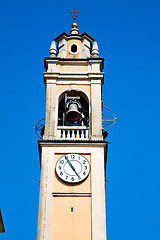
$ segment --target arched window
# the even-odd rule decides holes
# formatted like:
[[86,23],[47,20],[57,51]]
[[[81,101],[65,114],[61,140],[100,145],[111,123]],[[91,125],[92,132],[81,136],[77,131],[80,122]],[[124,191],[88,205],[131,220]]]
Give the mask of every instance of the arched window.
[[88,127],[89,125],[89,108],[88,99],[86,95],[82,92],[80,91],[72,90],[62,94],[59,98],[58,115],[58,126],[84,126]]

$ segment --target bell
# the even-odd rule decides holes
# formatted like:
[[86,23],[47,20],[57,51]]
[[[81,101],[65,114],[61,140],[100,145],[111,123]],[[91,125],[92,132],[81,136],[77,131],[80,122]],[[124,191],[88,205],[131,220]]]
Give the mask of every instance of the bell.
[[67,110],[66,116],[67,120],[72,122],[80,120],[82,116],[81,117],[81,113],[78,111],[78,107],[76,103],[70,103],[69,107],[68,108],[68,112]]

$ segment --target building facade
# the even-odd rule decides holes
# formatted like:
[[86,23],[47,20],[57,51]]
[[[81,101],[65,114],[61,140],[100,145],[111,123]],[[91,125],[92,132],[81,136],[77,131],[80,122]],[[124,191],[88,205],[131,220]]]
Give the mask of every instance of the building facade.
[[46,90],[46,99],[45,124],[42,133],[43,139],[38,141],[39,147],[41,170],[38,221],[37,240],[106,240],[106,222],[105,199],[105,169],[106,163],[108,142],[103,139],[105,138],[102,125],[102,88],[104,79],[103,66],[104,59],[99,57],[99,53],[98,46],[94,39],[87,33],[80,34],[75,21],[69,34],[63,33],[56,38],[51,44],[50,51],[50,56],[44,59],[45,63],[44,82]]

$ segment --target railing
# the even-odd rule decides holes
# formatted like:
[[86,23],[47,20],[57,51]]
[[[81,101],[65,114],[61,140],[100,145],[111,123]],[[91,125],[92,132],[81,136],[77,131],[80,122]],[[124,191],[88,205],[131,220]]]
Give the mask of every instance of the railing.
[[58,126],[57,129],[57,138],[60,139],[70,139],[72,140],[77,139],[75,140],[81,139],[88,140],[89,138],[89,129],[87,127],[77,126]]

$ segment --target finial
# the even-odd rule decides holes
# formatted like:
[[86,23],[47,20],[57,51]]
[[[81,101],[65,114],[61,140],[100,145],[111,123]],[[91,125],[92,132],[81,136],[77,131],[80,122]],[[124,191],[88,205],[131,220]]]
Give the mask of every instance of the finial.
[[97,42],[95,41],[92,46],[92,52],[91,50],[92,57],[97,57],[95,58],[99,57],[99,51]]
[[72,29],[70,30],[70,34],[79,34],[79,30],[77,28],[78,24],[77,26],[77,23],[74,22],[72,25]]
[[56,57],[57,52],[56,45],[55,41],[52,41],[50,48],[50,57]]
[[75,23],[76,18],[77,20],[78,15],[76,15],[76,13],[78,14],[79,12],[76,12],[76,10],[74,6],[74,12],[69,12],[74,15],[71,17],[73,17],[73,21],[74,21],[72,25],[72,29],[70,30],[70,34],[79,34],[79,30],[77,28],[77,23]]
[[76,13],[79,14],[79,12],[76,12],[75,6],[74,8],[74,12],[69,12],[74,15],[72,16],[73,18],[74,24],[75,22],[76,18],[77,20],[78,15],[76,15]]

